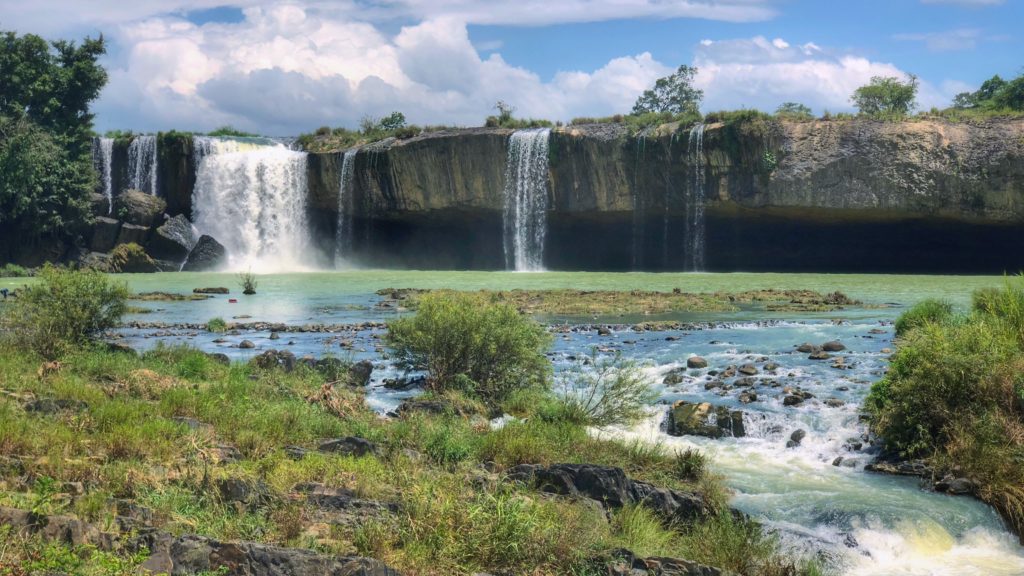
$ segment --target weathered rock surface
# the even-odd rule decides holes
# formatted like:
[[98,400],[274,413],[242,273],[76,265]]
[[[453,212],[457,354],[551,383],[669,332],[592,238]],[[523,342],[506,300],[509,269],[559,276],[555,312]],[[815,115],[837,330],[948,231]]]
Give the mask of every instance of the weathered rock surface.
[[116,244],[119,237],[121,226],[121,222],[115,219],[101,216],[94,219],[93,232],[90,244],[90,250],[97,252],[109,252]]
[[380,449],[375,443],[363,438],[354,436],[347,437],[339,438],[325,441],[318,446],[319,452],[343,454],[343,455],[359,457],[367,455],[379,455]]
[[706,518],[712,514],[711,506],[700,493],[688,493],[656,486],[628,478],[622,468],[584,464],[558,464],[547,466],[525,464],[514,467],[507,472],[507,479],[534,486],[542,491],[566,496],[592,499],[610,508],[618,508],[630,504],[643,504],[657,513],[667,522],[687,523]]
[[678,401],[669,409],[668,422],[668,434],[675,436],[693,435],[713,438],[746,436],[743,421],[743,412],[720,406],[715,406],[707,402],[699,403],[692,403],[684,401]]
[[175,262],[180,265],[187,257],[198,241],[191,223],[184,215],[177,215],[169,219],[156,229],[150,239],[146,251],[155,258]]
[[115,197],[112,216],[116,216],[129,224],[140,226],[148,229],[158,223],[160,217],[166,209],[166,202],[159,197],[137,190],[127,190]]
[[116,243],[117,245],[133,243],[144,247],[148,241],[151,229],[147,226],[137,225],[129,223],[124,223],[120,227]]
[[204,271],[213,270],[224,266],[227,262],[227,249],[215,239],[208,235],[202,235],[196,242],[194,246],[188,255],[182,267],[182,271]]
[[610,554],[611,559],[606,566],[608,576],[730,576],[734,573],[703,565],[683,559],[658,557],[641,558],[628,550],[617,550]]

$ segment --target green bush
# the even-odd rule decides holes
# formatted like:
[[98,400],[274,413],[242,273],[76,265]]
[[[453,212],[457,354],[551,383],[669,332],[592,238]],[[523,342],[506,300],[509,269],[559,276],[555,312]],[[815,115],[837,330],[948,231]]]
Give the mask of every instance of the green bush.
[[24,289],[14,304],[6,308],[3,324],[17,342],[45,356],[51,357],[83,344],[101,332],[116,326],[125,310],[128,291],[126,284],[113,282],[102,274],[94,271],[63,270],[47,265],[37,273],[40,281]]
[[951,304],[942,300],[928,299],[916,304],[899,316],[895,323],[896,336],[903,336],[907,334],[913,329],[929,323],[945,323],[953,317],[953,309]]
[[652,390],[636,363],[617,353],[610,357],[587,358],[581,364],[578,371],[562,379],[561,386],[566,416],[572,421],[589,426],[601,427],[633,424],[644,418],[646,408],[657,399],[657,393]]
[[31,275],[29,270],[21,266],[12,263],[8,263],[0,267],[0,278],[5,277],[27,277]]
[[211,319],[207,322],[206,327],[207,331],[215,333],[224,333],[227,329],[227,325],[226,321],[219,317],[216,317]]
[[511,305],[493,302],[479,294],[442,291],[428,294],[420,298],[416,315],[395,320],[389,324],[386,338],[399,366],[407,369],[426,370],[428,374],[428,388],[434,391],[459,390],[486,402],[494,404],[499,403],[515,390],[527,388],[547,388],[552,366],[544,354],[552,339],[541,324],[521,314]]

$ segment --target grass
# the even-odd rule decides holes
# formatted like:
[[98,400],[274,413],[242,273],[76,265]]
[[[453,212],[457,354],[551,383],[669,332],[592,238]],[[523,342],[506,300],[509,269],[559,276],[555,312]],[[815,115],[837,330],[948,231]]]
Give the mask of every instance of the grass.
[[976,482],[976,495],[995,507],[1024,542],[1024,433],[1024,349],[1024,279],[1008,280],[1002,289],[976,292],[970,313],[955,317],[947,304],[927,302],[908,311],[897,324],[898,348],[886,377],[874,385],[866,403],[873,414],[873,428],[884,440],[887,449],[905,458],[926,458],[941,476],[948,473]]
[[[759,304],[772,311],[829,311],[840,310],[847,306],[861,306],[860,302],[849,299],[841,293],[825,294],[807,290],[759,290],[731,293],[724,292],[708,293],[665,292],[636,290],[628,291],[591,291],[564,289],[542,290],[516,290],[504,291],[482,290],[477,292],[493,302],[510,304],[523,314],[559,314],[575,316],[593,315],[656,314],[682,312],[737,311],[739,304]],[[399,300],[406,308],[416,309],[424,295],[434,293],[453,293],[448,290],[393,289],[378,290],[379,295]]]
[[[382,420],[359,403],[342,419],[316,398],[325,378],[302,367],[291,373],[218,363],[202,352],[182,347],[160,347],[141,356],[89,349],[61,356],[58,369],[39,376],[42,357],[8,346],[0,349],[0,379],[7,394],[0,395],[0,459],[15,458],[24,466],[24,475],[0,477],[0,505],[42,506],[49,512],[73,513],[103,525],[112,521],[111,498],[128,498],[151,510],[160,528],[177,534],[196,533],[224,540],[245,539],[336,553],[363,552],[413,574],[455,574],[486,570],[542,574],[592,573],[595,557],[626,545],[712,564],[725,558],[743,574],[767,574],[759,569],[777,549],[768,545],[750,546],[748,528],[720,527],[705,534],[700,527],[661,527],[642,509],[620,511],[610,523],[601,511],[570,499],[543,497],[525,487],[500,481],[500,471],[519,463],[589,462],[623,467],[633,477],[676,488],[708,490],[723,509],[727,498],[717,478],[698,472],[680,476],[676,459],[659,447],[591,437],[582,426],[558,419],[554,401],[527,391],[509,399],[511,409],[530,418],[493,430],[479,417],[414,414],[397,420]],[[398,503],[402,512],[314,536],[315,513],[289,495],[300,482],[323,482],[351,490],[360,497]],[[122,574],[142,560],[22,539],[7,543],[5,556],[20,566],[32,558],[75,574]],[[323,438],[357,435],[379,443],[383,455],[356,458],[312,452],[297,462],[286,455],[282,447],[294,444],[312,449]],[[273,495],[268,504],[250,509],[220,500],[210,483],[229,477],[264,481]],[[26,413],[12,396],[57,398],[84,402],[87,408],[50,415]],[[53,486],[72,481],[86,485],[86,494],[73,500],[49,493],[20,478],[52,478]],[[714,542],[697,543],[732,533],[731,542],[747,542],[741,551],[726,553]],[[217,464],[218,445],[236,446],[243,460]],[[482,462],[489,462],[495,473],[481,471]],[[195,428],[182,417],[200,422]]]

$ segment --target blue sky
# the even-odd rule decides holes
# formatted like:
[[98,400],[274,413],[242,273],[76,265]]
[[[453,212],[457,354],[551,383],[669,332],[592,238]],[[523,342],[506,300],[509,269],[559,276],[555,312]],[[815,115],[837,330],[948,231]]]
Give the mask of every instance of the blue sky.
[[973,88],[995,73],[1011,78],[1024,71],[1022,0],[871,0],[852,2],[789,0],[294,0],[285,2],[261,0],[91,0],[86,11],[81,0],[0,0],[0,27],[55,37],[102,33],[111,41],[105,63],[112,79],[96,106],[98,128],[207,130],[225,123],[270,134],[292,134],[325,125],[356,126],[361,118],[401,110],[415,123],[478,125],[499,99],[513,103],[521,115],[557,119],[627,112],[641,90],[682,63],[698,65],[697,85],[705,90],[704,110],[744,107],[772,110],[784,100],[804,101],[818,112],[850,110],[849,93],[873,75],[918,74],[922,81],[919,103],[924,108],[947,105],[954,93]]

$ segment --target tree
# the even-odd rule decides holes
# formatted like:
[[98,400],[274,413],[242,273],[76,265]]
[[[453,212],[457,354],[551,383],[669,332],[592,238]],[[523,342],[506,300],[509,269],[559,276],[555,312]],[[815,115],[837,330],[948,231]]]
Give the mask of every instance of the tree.
[[379,125],[382,130],[389,131],[395,131],[405,127],[406,125],[406,118],[402,112],[396,111],[379,121]]
[[955,95],[952,102],[953,107],[959,109],[969,109],[977,107],[978,103],[975,97],[975,94],[970,92],[963,92]]
[[1007,108],[1019,111],[1024,111],[1024,74],[1005,84],[993,95],[992,101],[995,106],[999,108]]
[[809,119],[813,118],[813,114],[811,108],[801,103],[791,102],[785,102],[778,107],[776,111],[776,115],[781,117],[797,119]]
[[96,61],[106,51],[103,36],[96,39],[87,38],[79,45],[64,40],[48,43],[39,36],[0,32],[0,174],[4,174],[0,186],[0,241],[11,254],[45,236],[64,242],[71,241],[88,221],[88,195],[94,187],[97,178],[91,159],[92,115],[88,109],[107,81],[107,73]]
[[857,89],[851,99],[862,114],[874,116],[886,115],[897,116],[904,116],[916,108],[916,96],[919,84],[918,78],[914,75],[908,75],[905,82],[896,77],[872,77],[870,83]]
[[681,65],[674,74],[658,79],[653,88],[644,92],[637,100],[631,112],[635,115],[654,112],[666,112],[677,114],[688,112],[697,112],[703,97],[703,91],[692,87],[692,81],[697,71],[696,67]]

